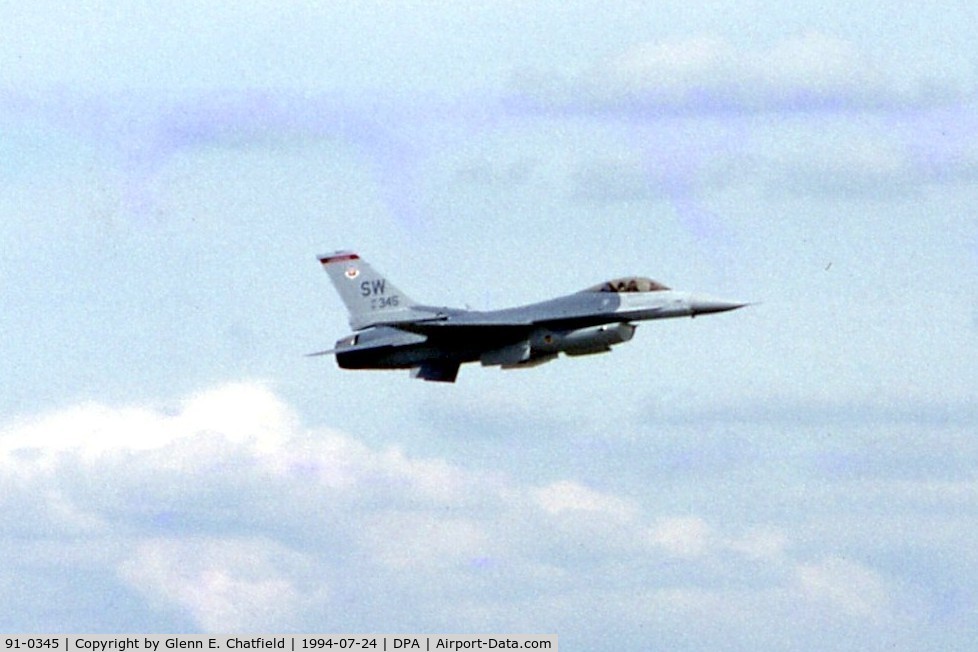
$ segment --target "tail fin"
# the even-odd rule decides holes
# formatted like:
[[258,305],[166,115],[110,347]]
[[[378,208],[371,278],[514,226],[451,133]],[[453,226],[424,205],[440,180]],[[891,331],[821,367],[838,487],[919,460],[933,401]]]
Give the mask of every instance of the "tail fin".
[[348,310],[350,325],[355,331],[381,323],[390,323],[415,319],[420,315],[411,308],[417,304],[373,268],[357,254],[351,251],[339,251],[319,256],[319,260]]

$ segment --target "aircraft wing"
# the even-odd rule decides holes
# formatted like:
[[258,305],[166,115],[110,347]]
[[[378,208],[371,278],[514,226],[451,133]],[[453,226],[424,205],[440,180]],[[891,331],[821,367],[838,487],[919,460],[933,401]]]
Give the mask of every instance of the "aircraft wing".
[[568,330],[621,321],[621,319],[609,314],[599,315],[578,315],[563,317],[546,317],[535,319],[528,318],[486,319],[458,319],[421,321],[393,323],[389,325],[400,330],[434,337],[441,336],[470,334],[476,336],[492,333],[504,336],[530,332],[536,328],[545,328],[553,330]]
[[332,349],[314,352],[306,354],[305,353],[306,357],[315,357],[327,355],[331,355],[336,353],[338,349]]

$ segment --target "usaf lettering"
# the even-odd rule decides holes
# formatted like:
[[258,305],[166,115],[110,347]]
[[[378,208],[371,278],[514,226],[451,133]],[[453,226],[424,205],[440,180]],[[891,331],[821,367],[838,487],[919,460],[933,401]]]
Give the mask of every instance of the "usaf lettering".
[[399,304],[399,295],[384,296],[386,292],[386,284],[384,278],[379,280],[363,281],[360,285],[360,295],[365,298],[370,298],[370,309],[374,310],[397,307]]
[[373,295],[383,295],[385,292],[385,279],[378,279],[380,280],[366,281],[361,282],[360,289],[361,296],[366,297]]

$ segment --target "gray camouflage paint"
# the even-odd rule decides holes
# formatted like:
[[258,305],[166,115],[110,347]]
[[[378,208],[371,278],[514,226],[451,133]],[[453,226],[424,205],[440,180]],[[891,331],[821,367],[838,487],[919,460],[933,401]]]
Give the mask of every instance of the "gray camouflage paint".
[[[461,364],[479,361],[485,366],[516,368],[535,366],[557,358],[559,354],[584,355],[608,352],[612,346],[632,339],[635,327],[632,322],[666,318],[687,317],[736,309],[746,304],[668,289],[644,278],[620,279],[569,295],[516,307],[491,311],[478,311],[422,305],[413,301],[354,252],[338,251],[318,258],[348,309],[350,326],[357,332],[336,342],[335,348],[315,355],[335,353],[339,367],[349,369],[412,369],[412,376],[433,381],[454,382]],[[638,290],[649,287],[658,288],[651,291]]]

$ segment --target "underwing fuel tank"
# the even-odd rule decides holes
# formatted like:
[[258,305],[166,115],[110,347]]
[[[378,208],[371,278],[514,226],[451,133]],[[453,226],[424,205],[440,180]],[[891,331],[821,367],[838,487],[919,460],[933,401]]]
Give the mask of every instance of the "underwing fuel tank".
[[617,323],[568,331],[557,331],[541,330],[534,333],[531,339],[531,348],[534,354],[542,354],[562,352],[572,356],[595,354],[610,351],[610,346],[629,341],[633,337],[636,326],[629,323]]

